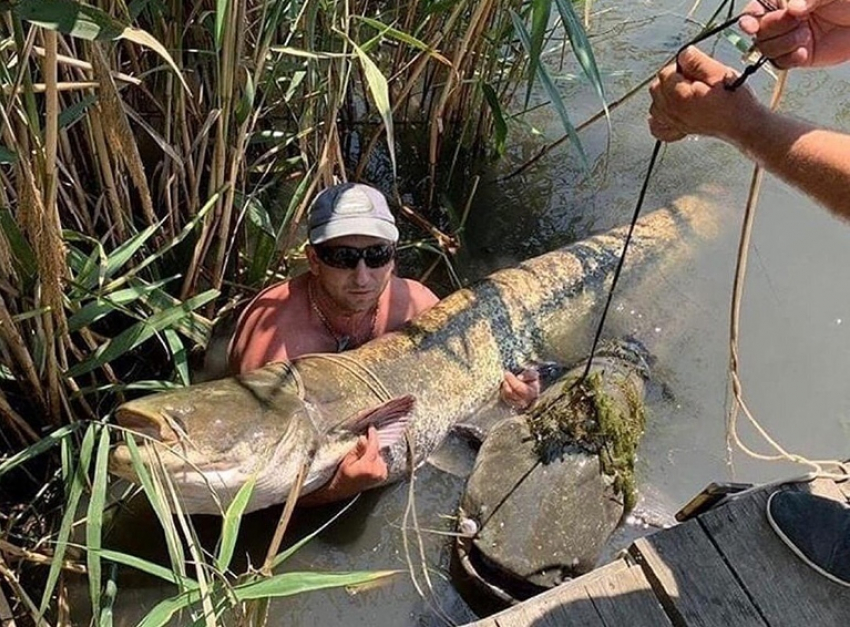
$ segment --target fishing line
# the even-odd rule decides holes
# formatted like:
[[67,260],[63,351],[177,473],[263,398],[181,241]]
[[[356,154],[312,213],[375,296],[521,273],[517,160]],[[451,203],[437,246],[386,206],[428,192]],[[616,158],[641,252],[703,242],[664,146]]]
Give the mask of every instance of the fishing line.
[[[663,142],[657,140],[655,144],[623,246],[602,313],[594,338],[584,372],[574,385],[582,385],[589,374],[592,362],[596,352],[613,297],[638,218],[642,209],[647,189]],[[682,73],[678,58],[685,49],[720,33],[738,22],[740,18],[752,14],[748,12],[743,12],[738,15],[728,19],[719,25],[706,30],[679,48],[675,55],[677,72]],[[740,75],[731,82],[725,83],[724,87],[730,91],[734,91],[741,87],[751,75],[764,65],[767,59],[763,54],[755,63],[748,65]],[[777,9],[767,0],[756,0],[768,11],[773,11]]]

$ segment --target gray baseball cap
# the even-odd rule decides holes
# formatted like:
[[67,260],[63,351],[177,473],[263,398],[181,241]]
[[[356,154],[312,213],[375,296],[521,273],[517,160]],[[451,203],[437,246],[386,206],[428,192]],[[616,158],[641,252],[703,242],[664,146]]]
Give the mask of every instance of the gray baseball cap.
[[398,240],[399,234],[395,221],[384,196],[380,191],[368,185],[355,183],[345,183],[326,188],[315,198],[309,210],[308,225],[308,237],[311,244],[319,244],[334,238],[350,235],[364,235],[377,237],[394,242]]

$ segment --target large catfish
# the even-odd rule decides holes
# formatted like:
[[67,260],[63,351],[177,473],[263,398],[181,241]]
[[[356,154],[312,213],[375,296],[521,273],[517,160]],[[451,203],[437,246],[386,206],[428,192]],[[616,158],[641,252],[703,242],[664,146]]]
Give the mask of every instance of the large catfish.
[[[580,343],[576,353],[585,351],[623,248],[626,230],[622,227],[496,272],[473,287],[453,293],[398,332],[386,335],[347,353],[307,355],[288,363],[275,363],[248,374],[148,396],[122,405],[117,411],[118,424],[146,436],[151,445],[140,449],[145,464],[163,463],[179,493],[187,513],[220,513],[250,477],[257,479],[248,511],[285,501],[300,468],[310,463],[302,495],[316,489],[331,477],[338,463],[370,424],[376,424],[391,482],[399,479],[428,457],[455,424],[469,415],[496,392],[504,372],[550,356],[553,347]],[[636,225],[624,269],[624,273],[653,272],[659,260],[672,261],[688,253],[694,238],[713,230],[711,211],[701,202],[655,211]],[[127,446],[121,443],[114,452],[111,467],[113,473],[138,481]]]

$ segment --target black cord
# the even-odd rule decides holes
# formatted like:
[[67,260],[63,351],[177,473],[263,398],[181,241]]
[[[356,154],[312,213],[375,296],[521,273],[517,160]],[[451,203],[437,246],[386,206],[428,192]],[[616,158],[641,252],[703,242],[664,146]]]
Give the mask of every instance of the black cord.
[[[587,378],[598,346],[613,296],[625,259],[628,247],[632,238],[635,226],[641,210],[649,183],[662,143],[659,139],[655,145],[643,183],[631,222],[624,243],[622,252],[613,276],[612,283],[595,335],[589,356],[582,376],[576,381],[575,385],[581,385]],[[682,73],[679,63],[679,56],[686,48],[711,37],[721,32],[737,22],[742,17],[752,13],[742,13],[706,31],[681,47],[675,55],[677,72]],[[742,86],[748,78],[766,63],[769,59],[763,55],[756,62],[747,66],[741,75],[733,81],[724,84],[725,89],[733,91]],[[768,12],[775,11],[776,7],[768,0],[757,0]]]

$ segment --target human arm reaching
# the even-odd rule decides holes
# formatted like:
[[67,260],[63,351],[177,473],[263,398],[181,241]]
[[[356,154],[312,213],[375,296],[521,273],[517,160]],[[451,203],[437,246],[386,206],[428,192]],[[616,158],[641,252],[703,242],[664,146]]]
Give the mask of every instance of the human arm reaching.
[[735,146],[749,157],[790,184],[807,193],[839,216],[850,219],[850,135],[818,128],[811,124],[774,112],[758,101],[751,91],[744,87],[734,91],[725,90],[724,83],[735,76],[734,71],[693,47],[689,47],[679,55],[679,71],[674,63],[662,69],[650,87],[651,101],[649,124],[652,134],[660,140],[670,142],[695,134],[717,137]]
[[739,25],[744,32],[754,37],[757,48],[779,68],[808,67],[819,67],[837,64],[850,59],[850,0],[790,0],[785,8],[768,12],[759,2],[753,1],[746,7],[745,12],[751,14],[741,18]]

